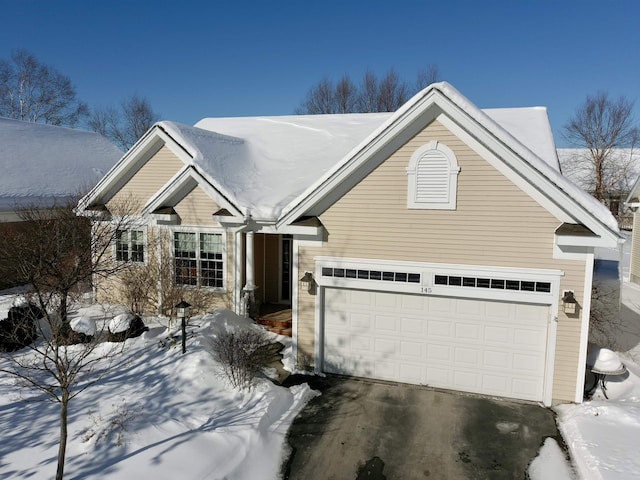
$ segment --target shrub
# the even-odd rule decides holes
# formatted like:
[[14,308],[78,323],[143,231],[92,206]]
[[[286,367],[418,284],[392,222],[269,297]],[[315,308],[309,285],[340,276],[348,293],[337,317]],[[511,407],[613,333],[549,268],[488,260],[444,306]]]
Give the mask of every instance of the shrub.
[[211,343],[215,355],[221,366],[221,373],[230,383],[235,388],[248,388],[255,377],[262,372],[268,364],[270,357],[268,347],[270,343],[264,331],[255,329],[238,329],[231,331],[227,331],[216,336]]
[[27,304],[16,306],[12,306],[9,311],[6,319],[0,321],[0,351],[13,351],[18,350],[32,343],[37,337],[37,321],[44,316],[43,312],[33,304],[27,303]]

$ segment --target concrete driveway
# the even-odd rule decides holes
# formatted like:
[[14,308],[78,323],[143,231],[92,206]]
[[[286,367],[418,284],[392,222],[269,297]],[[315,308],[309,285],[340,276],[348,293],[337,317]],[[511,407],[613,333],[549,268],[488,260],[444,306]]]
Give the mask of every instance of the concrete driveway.
[[[525,479],[527,468],[547,436],[560,438],[552,412],[537,405],[441,391],[425,387],[380,382],[334,376],[324,378],[308,377],[302,378],[322,394],[312,400],[295,420],[288,436],[291,455],[282,472],[284,479],[324,480],[397,479]],[[285,383],[301,382],[294,375]]]

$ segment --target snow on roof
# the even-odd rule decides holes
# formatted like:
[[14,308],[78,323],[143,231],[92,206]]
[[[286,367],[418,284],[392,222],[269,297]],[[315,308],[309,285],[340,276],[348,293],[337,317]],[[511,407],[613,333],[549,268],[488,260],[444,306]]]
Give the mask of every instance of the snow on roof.
[[[395,114],[391,113],[369,113],[363,114],[306,115],[265,117],[205,118],[192,127],[171,122],[162,122],[163,127],[186,140],[195,163],[216,182],[222,193],[240,201],[255,218],[276,218],[285,206],[326,173],[358,145]],[[492,109],[486,112],[508,131],[524,137],[527,146],[543,155],[548,163],[557,166],[557,159],[545,108],[540,107],[511,109]]]
[[102,136],[96,133],[67,128],[0,118],[0,164],[3,174],[0,178],[0,211],[8,211],[31,206],[48,206],[74,197],[96,184],[124,153]]
[[[479,124],[485,127],[500,141],[504,142],[525,161],[580,205],[602,224],[610,229],[613,233],[619,234],[618,224],[609,209],[562,174],[556,166],[551,166],[551,162],[543,160],[539,155],[521,140],[513,136],[509,129],[500,125],[487,114],[479,109],[456,89],[445,82],[430,85],[425,91],[431,89],[437,89],[457,105]],[[421,95],[424,91],[415,96],[414,99]],[[548,134],[552,137],[550,129]]]
[[[214,179],[256,219],[275,219],[287,204],[323,175],[392,114],[388,113],[360,114],[230,118],[207,118],[200,121],[192,131],[196,131],[198,152],[193,161]],[[205,149],[220,141],[207,140],[198,129],[203,129],[243,140],[242,145],[226,146],[221,151]]]
[[490,117],[498,124],[556,170],[560,169],[551,127],[548,117],[546,107],[526,107],[524,108],[513,108],[483,109],[482,111]]
[[386,113],[217,118],[203,118],[193,127],[172,122],[162,122],[158,125],[172,135],[192,155],[194,166],[217,188],[247,214],[258,220],[274,221],[302,195],[308,192],[348,160],[353,152],[379,134],[433,90],[439,91],[542,175],[579,203],[582,207],[614,232],[618,231],[617,223],[609,210],[561,174],[553,138],[545,107],[490,109],[480,110],[449,84],[443,82],[434,84],[417,94],[395,113]]

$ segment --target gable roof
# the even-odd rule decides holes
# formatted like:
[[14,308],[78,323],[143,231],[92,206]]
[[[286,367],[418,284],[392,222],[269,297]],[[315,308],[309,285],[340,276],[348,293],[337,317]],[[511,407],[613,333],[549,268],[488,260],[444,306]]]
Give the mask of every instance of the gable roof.
[[[550,128],[534,133],[535,137],[548,135],[549,139],[542,146],[534,147],[535,138],[525,136],[528,145],[514,137],[507,126],[503,127],[486,112],[479,109],[448,83],[442,82],[431,85],[413,97],[330,171],[305,191],[283,211],[278,223],[285,224],[300,216],[320,212],[332,202],[331,196],[346,191],[404,142],[430,121],[437,118],[449,128],[465,136],[489,157],[495,159],[494,166],[498,167],[513,180],[527,186],[534,197],[572,223],[581,223],[610,243],[621,239],[616,220],[607,208],[562,175],[558,168],[558,164]],[[511,131],[523,131],[511,124]]]
[[100,134],[68,128],[27,122],[4,118],[0,118],[0,168],[4,174],[0,176],[0,211],[9,211],[32,206],[48,207],[75,197],[83,190],[94,186],[117,161],[124,153]]
[[449,127],[468,136],[468,140],[494,158],[497,165],[523,185],[530,186],[536,199],[550,205],[558,216],[572,223],[582,223],[599,235],[608,236],[610,240],[619,238],[617,223],[605,207],[562,176],[545,107],[479,110],[448,83],[437,83],[418,93],[395,113],[278,116],[269,117],[205,118],[193,126],[164,121],[155,125],[123,158],[87,198],[94,199],[104,192],[118,187],[117,178],[143,157],[145,148],[157,141],[165,142],[184,163],[184,168],[148,202],[146,211],[163,203],[176,187],[185,189],[190,178],[208,190],[222,208],[255,220],[280,225],[291,224],[301,217],[318,214],[345,191],[420,129],[436,118],[450,123]]

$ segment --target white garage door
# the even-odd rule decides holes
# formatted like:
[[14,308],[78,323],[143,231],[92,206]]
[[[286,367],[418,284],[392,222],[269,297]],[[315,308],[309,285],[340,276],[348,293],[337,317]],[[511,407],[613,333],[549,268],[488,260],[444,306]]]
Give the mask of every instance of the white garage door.
[[326,372],[411,383],[484,394],[538,401],[543,400],[543,389],[549,306],[540,305],[357,290],[325,288],[324,331],[324,368]]

